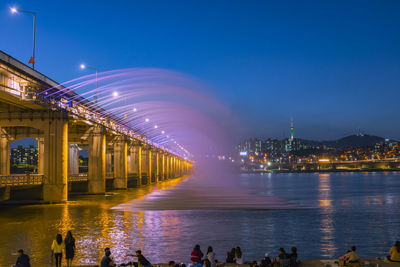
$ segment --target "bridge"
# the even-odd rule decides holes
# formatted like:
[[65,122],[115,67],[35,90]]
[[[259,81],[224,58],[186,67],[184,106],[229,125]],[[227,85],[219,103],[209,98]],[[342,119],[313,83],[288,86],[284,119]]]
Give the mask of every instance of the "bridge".
[[287,163],[273,163],[267,167],[267,170],[278,171],[284,171],[310,172],[327,171],[369,171],[400,171],[400,159],[396,158],[389,158],[387,159],[372,159],[366,160],[346,161],[328,160],[324,160],[317,162],[309,162]]
[[[193,163],[177,153],[166,148],[153,143],[144,136],[140,135],[113,114],[100,107],[1,51],[0,52],[0,199],[23,198],[26,194],[25,189],[37,192],[33,198],[50,203],[67,201],[69,192],[79,192],[91,194],[103,194],[108,190],[125,189],[129,187],[138,187],[182,176],[191,172]],[[10,175],[10,143],[23,138],[36,138],[38,142],[38,174],[16,175]],[[88,173],[79,173],[79,150],[83,148],[88,148]],[[11,193],[15,188],[19,189],[20,193]],[[52,94],[52,98],[45,98],[46,94]]]

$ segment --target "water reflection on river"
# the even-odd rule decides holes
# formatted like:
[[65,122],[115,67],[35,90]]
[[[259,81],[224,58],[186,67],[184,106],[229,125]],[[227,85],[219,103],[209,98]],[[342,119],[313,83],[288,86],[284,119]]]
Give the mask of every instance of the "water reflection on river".
[[127,255],[140,247],[152,262],[166,262],[170,259],[187,262],[193,245],[199,243],[204,251],[209,244],[215,248],[218,260],[223,260],[227,250],[234,246],[242,246],[245,260],[260,259],[265,252],[275,255],[279,247],[298,246],[301,258],[336,257],[353,244],[358,245],[361,256],[379,256],[385,254],[394,241],[400,238],[400,177],[399,173],[335,173],[331,174],[298,174],[230,175],[230,179],[222,183],[201,182],[201,176],[166,182],[156,186],[109,194],[105,196],[75,196],[67,204],[12,207],[0,207],[0,266],[7,266],[15,261],[14,251],[23,247],[30,255],[35,266],[46,266],[50,259],[50,244],[58,231],[64,235],[71,229],[77,240],[77,251],[75,263],[86,264],[99,262],[104,247],[111,247],[116,260],[120,262],[131,260]]

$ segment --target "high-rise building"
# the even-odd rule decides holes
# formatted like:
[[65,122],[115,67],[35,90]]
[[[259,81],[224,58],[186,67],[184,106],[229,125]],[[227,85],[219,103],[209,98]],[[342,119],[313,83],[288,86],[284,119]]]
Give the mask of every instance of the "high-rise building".
[[262,151],[262,141],[256,138],[251,138],[247,140],[246,140],[237,146],[237,150],[240,152],[246,152],[246,154],[251,154],[256,152],[259,153]]
[[11,165],[12,166],[17,167],[23,165],[32,165],[37,166],[38,162],[38,149],[32,145],[28,147],[17,146],[19,147],[11,149],[10,161]]
[[290,135],[290,138],[293,142],[294,138],[294,131],[293,120],[293,116],[291,119]]

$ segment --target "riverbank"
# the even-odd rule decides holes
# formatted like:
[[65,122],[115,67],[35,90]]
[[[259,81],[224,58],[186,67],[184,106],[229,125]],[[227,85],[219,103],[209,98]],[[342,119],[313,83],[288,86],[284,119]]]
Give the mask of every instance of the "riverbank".
[[[334,263],[335,259],[329,260],[310,259],[312,260],[301,260],[301,267],[335,267],[338,266]],[[377,259],[366,258],[361,260],[362,267],[363,266],[372,266],[389,267],[393,267],[400,266],[400,263],[390,263]],[[217,262],[216,267],[249,267],[250,265],[251,264],[246,264],[224,263],[218,263]],[[156,267],[168,267],[168,263],[162,263],[158,264],[154,264],[151,266]],[[76,266],[72,266],[75,267],[98,267],[99,265],[78,265]]]
[[241,173],[252,174],[261,174],[280,173],[345,173],[359,173],[386,172],[399,172],[400,170],[400,169],[330,169],[326,170],[322,169],[323,170],[277,170],[257,171],[241,171]]

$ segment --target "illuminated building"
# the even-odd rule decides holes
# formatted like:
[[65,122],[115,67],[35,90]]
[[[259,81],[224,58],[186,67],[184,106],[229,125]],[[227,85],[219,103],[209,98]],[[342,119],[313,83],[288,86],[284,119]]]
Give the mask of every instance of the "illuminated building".
[[11,167],[14,169],[24,169],[28,167],[36,167],[38,163],[38,149],[32,145],[28,147],[17,146],[19,147],[11,149],[10,162]]

